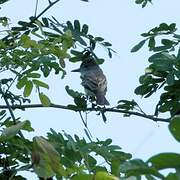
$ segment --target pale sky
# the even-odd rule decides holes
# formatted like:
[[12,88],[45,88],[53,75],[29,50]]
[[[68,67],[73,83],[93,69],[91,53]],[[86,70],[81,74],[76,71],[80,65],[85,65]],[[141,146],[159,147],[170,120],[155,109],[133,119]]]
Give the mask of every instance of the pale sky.
[[[138,77],[143,74],[145,68],[148,64],[147,60],[150,55],[146,46],[140,51],[136,53],[130,53],[130,49],[141,40],[140,34],[147,31],[163,22],[171,23],[176,22],[178,27],[180,26],[179,13],[179,0],[167,1],[162,0],[154,1],[153,5],[149,5],[143,9],[131,0],[121,1],[123,0],[92,0],[88,3],[77,0],[72,1],[68,0],[62,0],[51,9],[43,16],[55,16],[61,22],[65,22],[69,20],[79,19],[82,24],[85,23],[89,25],[90,31],[94,36],[100,36],[112,43],[114,50],[118,52],[118,55],[114,55],[112,59],[109,59],[104,49],[100,49],[96,54],[107,59],[105,63],[101,66],[108,79],[108,88],[107,97],[112,106],[116,105],[117,101],[121,99],[133,100],[137,101],[144,111],[148,114],[154,114],[155,105],[158,101],[158,94],[154,95],[150,98],[144,99],[134,94],[134,90],[138,84]],[[88,122],[89,128],[94,137],[104,140],[108,138],[113,138],[113,144],[117,144],[126,152],[132,153],[134,158],[140,158],[146,160],[153,155],[163,152],[179,152],[180,145],[175,141],[168,130],[166,123],[155,123],[150,120],[132,116],[126,119],[120,114],[107,113],[108,122],[104,124],[100,116],[96,116],[94,112],[88,115]],[[16,116],[20,116],[31,121],[33,127],[36,131],[28,135],[30,138],[36,135],[45,135],[51,127],[58,132],[64,130],[71,135],[76,134],[80,136],[85,136],[82,123],[78,113],[71,112],[59,109],[28,109],[26,112],[16,111]],[[47,81],[50,83],[50,90],[45,92],[50,96],[53,103],[66,105],[73,102],[71,97],[67,95],[64,88],[67,84],[75,90],[83,91],[80,82],[79,74],[69,72],[73,69],[79,66],[79,63],[71,64],[67,62],[67,75],[63,81],[59,76],[50,76]],[[34,14],[35,0],[11,0],[0,9],[1,16],[8,16],[14,25],[17,20],[27,20],[28,17]],[[39,0],[39,13],[46,5],[43,0]],[[39,103],[38,96],[33,94],[33,103]]]

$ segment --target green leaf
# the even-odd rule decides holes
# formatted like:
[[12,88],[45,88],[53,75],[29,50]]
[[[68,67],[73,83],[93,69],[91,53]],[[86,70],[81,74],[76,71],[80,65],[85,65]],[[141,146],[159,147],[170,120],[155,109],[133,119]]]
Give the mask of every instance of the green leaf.
[[[2,26],[6,27],[8,24],[9,19],[6,17],[0,17],[0,24],[2,24]],[[6,1],[9,1],[7,0],[1,0],[0,3],[0,4]],[[2,2],[1,3],[1,1],[2,1]]]
[[6,110],[1,110],[0,112],[0,116],[4,116],[4,115],[6,112]]
[[65,132],[64,133],[65,137],[68,139],[67,146],[67,148],[71,150],[72,148],[73,151],[77,151],[76,144],[74,140],[71,136],[72,135],[70,135]]
[[78,32],[74,31],[72,32],[74,39],[75,37],[76,42],[77,41],[84,46],[88,46],[87,45],[86,41],[82,38]]
[[70,54],[74,54],[72,55],[83,57],[83,53],[79,51],[73,50],[69,51],[72,53]]
[[74,23],[74,27],[79,33],[80,31],[80,24],[79,20],[75,20]]
[[170,86],[174,84],[175,80],[174,74],[175,73],[171,72],[167,75],[166,80],[167,84]]
[[59,58],[59,65],[63,68],[67,67],[66,66],[64,59],[65,58]]
[[32,81],[28,80],[26,83],[23,94],[24,96],[25,97],[31,96],[30,95],[31,93],[33,88],[33,84]]
[[174,102],[172,101],[167,102],[169,101],[167,101],[165,102],[160,106],[158,110],[160,111],[158,112],[163,112],[172,111],[172,107],[174,106]]
[[112,46],[112,44],[108,42],[103,42],[102,44],[105,46]]
[[67,21],[67,24],[66,22],[68,29],[73,30],[73,26],[71,22],[69,21]]
[[165,169],[168,168],[176,168],[180,167],[180,154],[174,153],[163,153],[156,155],[152,157],[148,160],[148,162],[152,163],[152,166],[159,170]]
[[28,72],[27,77],[34,78],[40,78],[42,76],[38,73],[29,73]]
[[102,59],[99,58],[95,60],[98,65],[103,64],[105,60],[101,58]]
[[111,173],[117,176],[121,175],[120,174],[120,164],[121,164],[120,160],[112,160],[111,163]]
[[153,63],[159,60],[166,61],[170,61],[170,62],[174,60],[175,60],[174,56],[173,56],[170,54],[166,52],[159,52],[161,53],[156,53],[149,57],[148,61],[150,62],[154,62]]
[[170,28],[169,27],[167,23],[161,23],[159,26],[158,30],[161,31],[166,31]]
[[70,179],[73,180],[92,180],[93,179],[93,175],[87,174],[77,174],[79,175],[75,175]]
[[51,102],[49,98],[48,99],[48,95],[47,97],[44,93],[39,93],[39,97],[41,102],[43,106],[48,107],[50,106]]
[[13,125],[3,130],[3,131],[0,137],[0,141],[5,141],[16,135],[17,133],[27,125],[27,123],[26,125],[27,121],[22,121],[24,122],[20,122],[15,125]]
[[178,34],[174,34],[173,37],[179,39],[180,39],[180,35]]
[[113,175],[110,175],[109,173],[102,171],[97,172],[94,176],[93,179],[94,180],[119,180],[119,178]]
[[174,173],[169,173],[167,177],[166,176],[166,180],[179,180],[179,178],[178,174]]
[[125,100],[119,100],[118,103],[117,108],[122,109],[129,110],[133,110],[136,105],[137,107],[137,103],[133,100],[131,101]]
[[133,176],[144,175],[151,174],[157,177],[164,178],[164,176],[159,173],[155,168],[151,167],[148,166],[148,164],[139,159],[133,159],[135,160],[131,160],[124,163],[120,166],[120,169],[122,173],[126,173],[129,176]]
[[45,138],[41,137],[34,137],[33,140],[33,154],[37,155],[32,157],[36,157],[39,156],[37,162],[35,158],[34,159],[32,158],[33,164],[34,165],[33,167],[36,173],[39,177],[45,178],[49,178],[54,176],[55,174],[65,176],[67,174],[64,169],[60,162],[60,158],[59,154],[56,150]]
[[169,25],[169,29],[171,32],[175,32],[177,30],[176,27],[176,23],[172,23]]
[[41,87],[48,89],[49,89],[49,85],[39,80],[33,79],[32,81],[36,86]]
[[112,57],[112,53],[110,48],[108,48],[108,55],[111,59]]
[[166,50],[170,48],[169,46],[156,46],[158,47],[154,47],[153,50],[155,52],[160,52]]
[[171,46],[175,43],[174,42],[168,39],[162,39],[161,42],[162,44],[168,47],[173,47]]
[[180,115],[173,117],[170,122],[169,126],[168,126],[171,133],[175,139],[179,142],[180,142]]
[[86,157],[85,156],[85,160],[90,168],[93,169],[95,167],[96,167],[97,162],[95,158],[89,155]]
[[95,37],[94,40],[96,41],[100,41],[98,42],[104,41],[104,38],[100,37]]
[[154,37],[150,37],[148,45],[149,49],[152,50],[155,46],[155,42],[156,44],[155,39]]
[[71,90],[68,85],[65,87],[67,93],[72,97],[75,98],[81,95],[80,94],[80,93],[76,91],[75,92],[72,88]]
[[155,85],[142,85],[138,86],[135,90],[135,94],[139,95],[143,95],[142,96],[152,91],[152,90],[154,86]]
[[20,79],[17,84],[16,87],[19,89],[23,88],[26,84],[28,80],[27,77],[24,77]]
[[44,77],[48,77],[51,71],[51,69],[46,65],[42,66],[41,65],[41,70],[43,73]]
[[77,106],[83,110],[85,110],[87,106],[87,103],[84,96],[78,96],[74,98],[74,101]]
[[45,27],[49,27],[49,23],[47,18],[43,17],[42,20],[43,24],[44,22]]
[[69,61],[74,63],[77,62],[81,61],[81,58],[79,57],[73,57],[69,59]]
[[141,49],[144,44],[145,44],[146,40],[146,39],[141,41],[131,49],[131,52],[136,52]]
[[31,122],[27,120],[24,122],[26,122],[22,128],[22,130],[27,130],[25,131],[31,132],[35,130],[31,127]]
[[37,20],[35,20],[34,23],[38,25],[36,26],[38,26],[40,31],[41,31],[42,34],[44,34],[41,21]]
[[57,29],[57,25],[56,27],[52,22],[51,25],[53,29],[53,30],[62,35],[63,33],[58,27]]
[[88,27],[89,29],[88,25],[84,24],[83,23],[82,32],[83,33],[86,35],[88,32]]
[[149,57],[148,61],[152,63],[153,63],[153,68],[157,69],[155,70],[158,71],[172,71],[173,67],[173,61],[175,60],[174,56],[173,56],[168,53],[164,52],[160,52],[160,53],[153,54],[153,55]]
[[144,0],[136,0],[135,3],[137,4],[141,4]]

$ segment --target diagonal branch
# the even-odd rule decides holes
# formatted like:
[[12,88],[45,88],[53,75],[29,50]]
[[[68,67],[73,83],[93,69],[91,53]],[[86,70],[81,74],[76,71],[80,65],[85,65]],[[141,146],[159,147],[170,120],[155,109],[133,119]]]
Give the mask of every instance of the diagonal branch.
[[54,2],[50,2],[48,6],[38,15],[35,17],[35,21],[36,20],[41,16],[47,11],[55,4],[59,1],[61,0],[55,0]]
[[[0,87],[0,93],[1,93],[4,100],[6,104],[6,108],[8,109],[12,119],[13,119],[14,124],[17,124],[15,116],[13,112],[12,106],[10,104],[6,96],[6,95]],[[19,131],[19,134],[23,139],[24,137],[21,131]]]
[[[84,111],[92,111],[99,112],[97,111],[110,112],[119,113],[132,115],[145,118],[156,122],[165,122],[169,123],[170,122],[170,118],[158,118],[151,115],[145,115],[147,114],[132,111],[116,109],[114,108],[88,108],[84,109],[78,108],[78,105],[76,108],[69,106],[54,104],[52,104],[48,107],[62,109],[73,111],[75,112]],[[48,108],[46,107],[45,107],[41,104],[29,104],[25,105],[12,105],[11,108],[14,109],[21,109],[38,108]],[[9,107],[6,105],[0,105],[0,109],[6,109]]]

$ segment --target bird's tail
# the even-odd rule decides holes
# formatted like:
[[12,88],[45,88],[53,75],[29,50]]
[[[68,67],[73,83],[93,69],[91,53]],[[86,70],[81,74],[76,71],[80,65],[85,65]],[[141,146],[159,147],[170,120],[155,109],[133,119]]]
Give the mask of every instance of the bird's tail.
[[97,95],[96,97],[96,101],[98,105],[110,105],[110,104],[104,95]]

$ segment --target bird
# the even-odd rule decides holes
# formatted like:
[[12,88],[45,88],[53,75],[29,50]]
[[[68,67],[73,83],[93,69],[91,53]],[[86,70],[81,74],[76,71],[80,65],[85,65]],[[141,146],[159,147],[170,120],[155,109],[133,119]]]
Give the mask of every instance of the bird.
[[80,72],[80,77],[82,81],[81,84],[84,88],[85,92],[88,96],[94,97],[95,95],[97,105],[109,105],[109,103],[105,96],[107,91],[107,80],[105,75],[104,75],[102,70],[96,62],[94,58],[92,57],[86,57],[82,62],[80,66],[80,68],[72,70],[72,72]]

